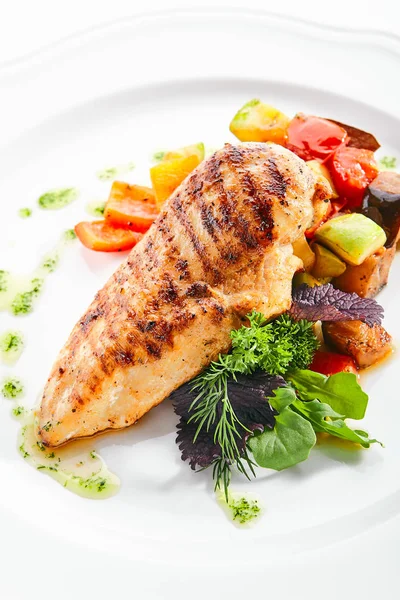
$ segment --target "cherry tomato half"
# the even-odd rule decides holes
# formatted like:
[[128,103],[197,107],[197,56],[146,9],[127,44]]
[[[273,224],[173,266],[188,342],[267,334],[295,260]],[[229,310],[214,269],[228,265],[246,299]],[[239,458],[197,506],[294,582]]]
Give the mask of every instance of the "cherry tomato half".
[[139,240],[143,237],[143,234],[123,228],[115,228],[104,220],[100,221],[86,222],[81,222],[75,226],[75,233],[84,246],[95,251],[112,252],[119,252],[124,250],[128,250],[134,247]]
[[338,125],[332,122],[322,118],[314,116],[308,116],[300,113],[293,118],[289,125],[287,147],[301,158],[307,161],[314,159],[324,162],[341,146],[346,143],[348,137],[346,131]]
[[346,208],[357,208],[361,206],[364,193],[369,184],[375,179],[379,171],[374,155],[373,151],[352,147],[341,147],[335,152],[330,161],[329,167],[335,187],[340,196],[347,199]]

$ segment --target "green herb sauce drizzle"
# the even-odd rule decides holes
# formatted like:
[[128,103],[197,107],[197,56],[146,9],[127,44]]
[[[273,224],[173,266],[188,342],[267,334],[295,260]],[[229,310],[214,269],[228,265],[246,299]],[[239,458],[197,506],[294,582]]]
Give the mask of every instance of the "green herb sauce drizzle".
[[28,314],[32,312],[36,301],[43,290],[45,281],[48,275],[54,272],[59,263],[62,252],[68,243],[76,238],[76,233],[72,230],[68,230],[62,235],[61,239],[54,250],[46,255],[42,260],[39,267],[29,276],[21,276],[12,274],[4,270],[0,270],[0,311],[9,310],[14,316],[19,316]]
[[379,161],[379,165],[381,169],[386,170],[395,170],[397,166],[397,161],[396,157],[392,156],[383,156]]
[[22,407],[16,406],[12,413],[21,421],[21,429],[18,441],[18,448],[21,455],[31,466],[51,477],[68,490],[82,497],[94,499],[103,499],[111,497],[118,492],[120,485],[120,479],[108,469],[104,461],[93,449],[93,442],[89,440],[76,441],[60,448],[48,449],[36,436],[37,424],[33,410],[28,411]]
[[24,347],[24,341],[22,333],[19,331],[7,331],[0,336],[0,355],[2,362],[8,365],[12,365],[16,363],[23,351]]
[[93,201],[88,203],[87,203],[85,208],[86,212],[92,216],[99,218],[102,218],[104,215],[104,213],[106,202],[98,201]]
[[28,218],[32,215],[32,211],[30,208],[26,207],[19,209],[18,214],[20,218],[24,219]]
[[97,176],[99,180],[104,181],[109,181],[114,180],[117,176],[131,172],[135,167],[135,163],[129,161],[129,163],[112,167],[106,168],[97,172]]
[[7,399],[14,400],[20,397],[24,394],[24,386],[18,378],[14,377],[10,377],[3,380],[1,388],[1,393],[3,397]]
[[57,210],[63,208],[71,203],[76,200],[79,194],[78,190],[75,188],[60,188],[56,189],[50,190],[39,197],[38,202],[39,207],[45,210]]

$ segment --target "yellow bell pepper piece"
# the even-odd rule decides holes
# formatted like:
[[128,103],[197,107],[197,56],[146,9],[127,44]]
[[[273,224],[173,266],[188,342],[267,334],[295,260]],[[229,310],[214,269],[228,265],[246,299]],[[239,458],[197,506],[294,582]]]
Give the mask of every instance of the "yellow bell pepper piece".
[[258,99],[253,99],[244,105],[235,115],[230,124],[230,130],[240,141],[271,142],[284,145],[287,137],[287,131],[290,120],[286,115],[275,108],[262,102]]
[[172,193],[193,170],[198,166],[201,161],[198,155],[190,155],[190,156],[172,159],[163,161],[158,164],[153,166],[150,170],[150,174],[152,185],[156,198],[156,203],[159,210]]
[[203,161],[205,154],[205,150],[204,143],[200,142],[200,143],[187,146],[174,150],[165,152],[162,158],[162,161],[173,160],[171,159],[182,158],[194,155],[198,156],[199,162]]

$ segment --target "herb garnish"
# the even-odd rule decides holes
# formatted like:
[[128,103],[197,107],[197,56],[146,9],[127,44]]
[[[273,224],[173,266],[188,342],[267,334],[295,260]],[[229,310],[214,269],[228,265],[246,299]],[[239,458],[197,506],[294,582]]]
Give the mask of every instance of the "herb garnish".
[[[254,312],[248,315],[250,326],[232,332],[232,354],[223,355],[200,375],[174,393],[175,411],[181,418],[178,428],[178,443],[184,460],[189,459],[192,468],[213,465],[213,476],[218,488],[223,481],[226,497],[231,475],[231,465],[236,464],[238,470],[248,477],[247,466],[254,475],[253,464],[247,453],[246,441],[255,429],[273,428],[274,424],[273,410],[265,398],[286,382],[279,375],[285,373],[290,366],[304,368],[311,362],[318,343],[312,329],[312,324],[304,321],[296,322],[286,314],[267,324],[262,314]],[[247,380],[243,375],[254,374],[258,370],[267,371],[268,375],[261,372]]]
[[255,476],[254,465],[281,470],[305,460],[316,442],[316,432],[325,432],[360,445],[366,448],[377,441],[362,430],[352,430],[345,422],[345,418],[362,419],[365,413],[368,397],[361,389],[353,373],[340,373],[327,377],[307,369],[319,344],[313,330],[313,323],[305,320],[295,321],[296,317],[306,312],[313,321],[324,319],[327,314],[334,319],[363,320],[369,324],[380,323],[384,310],[373,300],[357,302],[353,294],[339,293],[329,285],[317,294],[314,289],[303,287],[294,297],[290,312],[267,324],[262,314],[254,312],[248,315],[249,326],[231,332],[232,352],[222,356],[192,381],[182,386],[172,395],[175,411],[180,417],[177,440],[183,460],[188,460],[192,469],[212,466],[216,489],[223,486],[227,503],[232,465],[249,479],[249,471]]

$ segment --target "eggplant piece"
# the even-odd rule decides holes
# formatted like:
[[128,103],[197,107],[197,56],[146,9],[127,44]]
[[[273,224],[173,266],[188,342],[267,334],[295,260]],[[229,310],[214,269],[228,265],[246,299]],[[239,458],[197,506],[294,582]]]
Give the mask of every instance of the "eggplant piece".
[[387,236],[387,240],[385,245],[388,249],[395,244],[399,238],[400,224],[400,174],[392,171],[385,171],[380,173],[368,187],[364,196],[361,213],[373,220],[384,229]]
[[373,152],[380,148],[380,144],[372,134],[351,126],[332,119],[326,119],[332,122],[343,128],[346,132],[348,136],[348,141],[347,145],[352,147],[369,150]]
[[382,247],[372,255],[365,259],[363,263],[357,266],[348,265],[345,272],[339,276],[332,280],[332,284],[337,288],[345,292],[358,294],[361,297],[371,298],[376,296],[383,287],[387,284],[390,268],[396,252],[396,244],[389,248]]
[[372,327],[360,321],[340,321],[336,322],[323,323],[322,327],[324,338],[326,343],[331,345],[341,353],[351,356],[354,360],[359,368],[365,368],[370,366],[383,358],[392,351],[391,337],[382,326],[376,324]]

